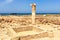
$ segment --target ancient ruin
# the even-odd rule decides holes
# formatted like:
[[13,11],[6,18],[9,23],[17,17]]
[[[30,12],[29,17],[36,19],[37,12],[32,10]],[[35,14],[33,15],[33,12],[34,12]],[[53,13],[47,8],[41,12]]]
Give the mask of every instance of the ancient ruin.
[[45,15],[47,16],[40,15],[36,15],[35,11],[36,13],[36,4],[32,4],[31,7],[32,5],[32,16],[30,15],[16,16],[11,15],[7,16],[0,16],[0,40],[59,40],[60,38],[60,19],[58,18],[60,18],[59,14],[58,16],[52,15]]

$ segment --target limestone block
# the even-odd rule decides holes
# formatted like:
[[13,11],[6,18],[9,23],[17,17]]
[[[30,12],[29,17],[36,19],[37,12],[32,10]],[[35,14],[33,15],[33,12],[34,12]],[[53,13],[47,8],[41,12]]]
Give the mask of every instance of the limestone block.
[[11,40],[20,40],[20,37],[14,37],[16,38],[12,38]]
[[30,27],[26,27],[14,28],[14,31],[19,32],[23,31],[27,31],[32,30],[32,26],[28,26]]
[[41,38],[48,37],[48,33],[46,32],[42,33],[41,33],[33,35],[29,35],[21,37],[19,38],[22,40],[29,40],[37,38]]

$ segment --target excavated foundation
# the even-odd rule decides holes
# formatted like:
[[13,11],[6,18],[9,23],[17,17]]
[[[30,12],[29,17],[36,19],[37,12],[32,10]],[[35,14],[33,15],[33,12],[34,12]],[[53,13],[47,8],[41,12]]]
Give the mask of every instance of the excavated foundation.
[[17,34],[17,36],[11,40],[29,40],[37,38],[41,38],[48,37],[49,36],[48,32],[45,31],[44,33],[44,30],[41,29],[36,27],[30,26],[29,27],[27,26],[25,27],[13,28],[13,29]]

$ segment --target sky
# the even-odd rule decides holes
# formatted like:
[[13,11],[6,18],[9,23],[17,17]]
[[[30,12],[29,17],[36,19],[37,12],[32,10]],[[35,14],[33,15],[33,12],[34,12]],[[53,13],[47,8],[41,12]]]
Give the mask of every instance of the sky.
[[36,13],[60,13],[60,0],[0,0],[0,13],[31,13],[31,8],[30,4],[35,3],[36,5]]

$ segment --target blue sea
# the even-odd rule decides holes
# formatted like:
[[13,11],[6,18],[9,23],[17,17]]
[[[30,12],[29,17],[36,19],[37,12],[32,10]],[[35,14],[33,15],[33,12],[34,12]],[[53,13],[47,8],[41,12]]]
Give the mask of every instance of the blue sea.
[[[31,15],[31,13],[0,13],[0,15]],[[40,15],[39,14],[41,15],[46,14],[60,14],[60,13],[36,13],[36,15]]]

